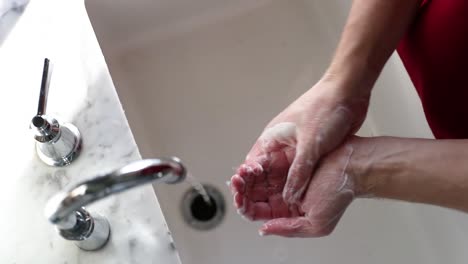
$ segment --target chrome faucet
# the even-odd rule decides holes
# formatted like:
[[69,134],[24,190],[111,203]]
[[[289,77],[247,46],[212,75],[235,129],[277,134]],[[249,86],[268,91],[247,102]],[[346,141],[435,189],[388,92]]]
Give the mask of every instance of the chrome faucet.
[[105,217],[98,215],[91,216],[85,209],[84,206],[103,198],[142,185],[152,183],[162,182],[170,184],[175,184],[184,180],[186,176],[186,169],[178,158],[173,157],[166,159],[148,159],[133,162],[110,173],[78,184],[67,191],[59,193],[50,199],[47,204],[45,210],[45,214],[48,220],[55,226],[62,237],[68,240],[74,240],[76,245],[83,250],[97,250],[103,247],[109,239],[110,233],[110,225]]

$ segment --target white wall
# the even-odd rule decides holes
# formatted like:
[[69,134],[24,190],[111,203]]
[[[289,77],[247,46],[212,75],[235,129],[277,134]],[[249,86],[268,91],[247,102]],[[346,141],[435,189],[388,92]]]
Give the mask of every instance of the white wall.
[[[384,201],[359,201],[353,204],[334,234],[328,238],[313,240],[290,240],[275,238],[258,238],[255,225],[245,222],[234,212],[225,182],[229,178],[267,122],[294,99],[314,84],[324,70],[332,54],[349,6],[338,0],[330,1],[275,1],[244,15],[206,26],[166,40],[150,41],[144,45],[132,48],[117,56],[107,57],[111,72],[142,155],[148,157],[176,155],[182,158],[192,173],[203,182],[209,182],[223,191],[229,204],[225,222],[216,230],[202,233],[187,228],[180,218],[179,201],[186,186],[157,186],[157,194],[184,263],[339,263],[345,261],[349,263],[439,263],[448,259],[448,263],[466,263],[467,253],[459,246],[449,242],[453,239],[467,241],[454,229],[440,231],[441,223],[461,226],[460,216],[441,209]],[[416,96],[399,60],[394,57],[390,61],[377,84],[372,99],[371,109],[362,134],[431,137]]]

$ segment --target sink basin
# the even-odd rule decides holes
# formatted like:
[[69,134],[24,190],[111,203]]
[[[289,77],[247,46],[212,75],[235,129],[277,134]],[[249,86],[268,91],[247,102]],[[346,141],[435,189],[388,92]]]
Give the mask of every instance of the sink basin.
[[[349,263],[466,263],[468,252],[463,248],[468,242],[465,227],[464,235],[459,231],[466,226],[466,216],[442,208],[388,201],[358,200],[350,207],[335,231],[330,237],[315,239],[288,239],[272,237],[262,238],[256,233],[260,223],[246,222],[239,217],[231,204],[232,200],[226,183],[268,121],[292,101],[314,84],[323,72],[332,55],[350,4],[339,0],[327,1],[249,1],[182,0],[134,1],[95,0],[87,2],[88,11],[140,150],[144,157],[176,155],[183,159],[194,177],[220,190],[226,202],[226,213],[221,223],[211,230],[194,229],[184,221],[182,200],[190,185],[154,187],[184,264],[247,263],[320,263],[324,264]],[[392,57],[376,86],[368,118],[358,134],[365,136],[388,134],[398,136],[431,137],[417,98],[398,58]]]

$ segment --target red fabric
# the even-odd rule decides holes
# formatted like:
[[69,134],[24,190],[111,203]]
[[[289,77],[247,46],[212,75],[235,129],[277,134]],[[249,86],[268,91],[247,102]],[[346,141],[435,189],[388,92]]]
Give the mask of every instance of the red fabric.
[[427,0],[421,7],[420,12],[399,44],[397,50],[422,102],[425,114],[435,138],[468,138],[468,0]]

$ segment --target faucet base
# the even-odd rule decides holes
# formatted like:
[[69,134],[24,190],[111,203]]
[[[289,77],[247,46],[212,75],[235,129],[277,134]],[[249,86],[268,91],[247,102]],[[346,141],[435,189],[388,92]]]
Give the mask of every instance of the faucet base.
[[79,247],[80,249],[88,251],[93,251],[98,250],[105,246],[109,240],[110,236],[110,224],[106,218],[98,214],[92,215],[83,207],[74,212],[75,219],[75,223],[73,227],[66,229],[62,229],[59,227],[57,227],[58,231],[62,237],[68,240],[74,241],[75,245]]
[[87,251],[93,251],[98,250],[102,248],[106,245],[110,238],[111,231],[109,222],[106,218],[102,216],[97,214],[93,214],[93,219],[94,225],[90,235],[84,240],[79,241],[75,241],[75,245],[81,249]]
[[46,164],[51,166],[60,167],[68,165],[79,156],[82,146],[82,138],[80,132],[73,124],[67,123],[60,126],[60,135],[58,139],[53,141],[42,143],[36,143],[37,152],[40,159]]
[[78,247],[84,250],[97,250],[103,247],[108,241],[111,233],[109,223],[104,217],[97,215],[93,217],[82,207],[91,203],[116,193],[119,193],[138,186],[151,183],[162,182],[174,184],[184,179],[186,175],[186,169],[178,158],[171,158],[169,159],[151,159],[135,161],[112,172],[81,183],[71,188],[67,191],[57,194],[49,200],[45,208],[45,214],[49,221],[56,226],[61,236],[66,239],[75,241]]

